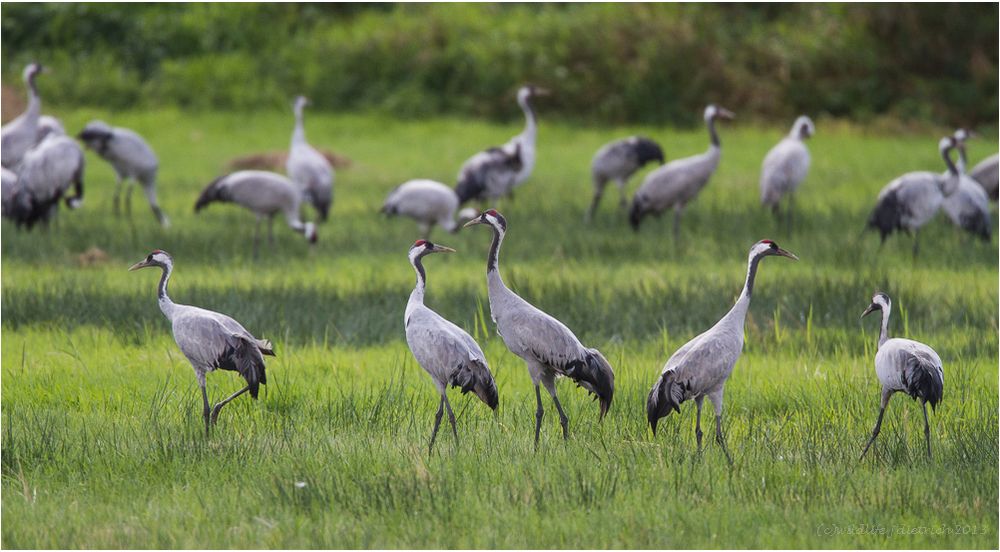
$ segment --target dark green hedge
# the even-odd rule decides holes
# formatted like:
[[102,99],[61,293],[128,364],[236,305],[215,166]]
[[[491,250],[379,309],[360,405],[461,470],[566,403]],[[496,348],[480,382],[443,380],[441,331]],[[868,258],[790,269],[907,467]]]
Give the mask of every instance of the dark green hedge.
[[16,81],[24,62],[35,58],[54,67],[42,86],[47,100],[64,105],[98,105],[115,108],[169,104],[190,108],[248,108],[285,106],[294,93],[305,92],[321,109],[375,108],[403,115],[452,114],[507,118],[517,109],[510,99],[518,83],[533,80],[557,91],[545,112],[596,122],[692,123],[706,101],[718,101],[750,117],[789,117],[799,112],[865,119],[881,115],[946,124],[996,123],[998,115],[998,4],[766,4],[744,5],[611,4],[437,4],[433,5],[347,4],[4,4],[2,11],[3,82]]

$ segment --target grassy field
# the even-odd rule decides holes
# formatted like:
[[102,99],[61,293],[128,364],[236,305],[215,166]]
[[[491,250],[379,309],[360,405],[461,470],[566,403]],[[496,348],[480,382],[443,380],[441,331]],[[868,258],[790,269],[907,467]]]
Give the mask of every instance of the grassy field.
[[[405,255],[417,232],[413,221],[376,215],[386,192],[408,178],[427,177],[451,183],[463,159],[519,130],[464,120],[401,121],[372,115],[307,115],[309,139],[351,157],[353,166],[338,172],[335,205],[315,247],[276,223],[277,245],[251,260],[252,216],[236,207],[215,205],[196,217],[191,210],[198,193],[236,155],[286,146],[291,128],[290,113],[59,112],[71,132],[97,116],[145,134],[161,157],[160,196],[174,227],[160,230],[137,192],[131,220],[111,216],[112,171],[89,153],[84,208],[62,214],[53,229],[27,234],[2,226],[2,545],[6,548],[482,547],[667,548],[735,547],[996,548],[998,515],[997,248],[959,235],[942,216],[924,229],[916,261],[904,236],[879,249],[876,234],[859,234],[875,195],[888,180],[911,169],[942,170],[935,133],[891,137],[824,120],[811,144],[814,167],[798,198],[799,218],[793,233],[781,230],[756,199],[760,159],[786,128],[722,127],[723,158],[719,171],[685,216],[681,243],[669,240],[670,217],[650,220],[637,235],[628,228],[611,192],[591,226],[580,223],[590,196],[589,161],[599,144],[638,131],[662,141],[669,160],[705,150],[703,129],[583,128],[547,122],[543,107],[536,175],[502,209],[510,225],[500,265],[509,286],[571,327],[586,344],[600,348],[615,366],[617,387],[613,407],[602,424],[587,394],[564,381],[559,392],[570,419],[571,439],[564,443],[548,399],[539,450],[532,450],[534,397],[524,363],[507,351],[489,321],[484,273],[489,236],[482,228],[432,236],[459,254],[428,258],[428,305],[474,334],[484,348],[501,392],[497,417],[473,397],[452,393],[461,442],[443,430],[432,456],[425,449],[437,403],[432,385],[406,348],[401,317],[414,277]],[[731,468],[714,442],[699,459],[695,452],[693,403],[663,421],[654,440],[645,421],[645,396],[672,351],[722,317],[740,292],[749,245],[766,236],[801,256],[798,264],[779,258],[763,261],[746,327],[747,344],[727,387],[724,428],[735,462]],[[240,398],[225,409],[211,439],[204,439],[197,384],[156,305],[154,271],[125,272],[155,247],[171,251],[177,264],[170,291],[174,300],[228,313],[277,346],[259,402]],[[932,416],[934,458],[925,459],[920,406],[902,395],[892,399],[880,439],[863,463],[857,458],[877,416],[879,387],[873,368],[877,322],[857,319],[876,289],[890,293],[896,305],[890,331],[931,344],[945,361],[945,400]],[[210,396],[217,401],[242,385],[236,374],[221,371],[208,376]],[[997,150],[995,141],[970,143],[973,161]],[[105,261],[90,262],[80,255],[93,246],[107,253]]]

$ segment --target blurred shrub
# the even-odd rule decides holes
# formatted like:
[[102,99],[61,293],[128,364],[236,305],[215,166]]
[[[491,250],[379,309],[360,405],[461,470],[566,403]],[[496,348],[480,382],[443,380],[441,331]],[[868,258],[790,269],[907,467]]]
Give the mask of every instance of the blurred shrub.
[[998,4],[725,4],[432,4],[5,4],[2,15],[2,54],[4,83],[18,82],[21,66],[30,59],[40,59],[56,69],[43,89],[49,102],[121,106],[168,103],[189,108],[248,108],[286,104],[297,92],[309,95],[318,106],[331,109],[376,108],[403,115],[457,114],[496,118],[517,116],[513,93],[519,83],[531,81],[553,88],[558,94],[544,105],[544,112],[594,122],[694,123],[706,102],[717,101],[748,117],[788,118],[800,112],[866,119],[889,116],[955,125],[997,120]]

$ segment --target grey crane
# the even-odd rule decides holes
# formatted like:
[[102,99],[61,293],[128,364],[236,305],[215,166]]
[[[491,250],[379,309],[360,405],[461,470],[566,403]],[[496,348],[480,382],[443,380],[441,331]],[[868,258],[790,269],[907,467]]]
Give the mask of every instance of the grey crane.
[[307,142],[303,121],[303,109],[309,105],[309,100],[303,96],[298,96],[294,104],[295,124],[291,139],[291,144],[286,164],[286,171],[289,177],[299,186],[305,200],[312,204],[316,210],[320,221],[326,221],[333,199],[333,190],[335,174],[332,167],[324,155],[315,149]]
[[[421,238],[428,239],[433,226],[437,225],[452,233],[459,227],[456,217],[460,201],[454,190],[439,182],[427,179],[414,179],[403,183],[392,190],[385,200],[380,212],[392,216],[406,216],[419,222]],[[466,208],[458,212],[458,220],[468,220],[479,214]]]
[[[11,215],[17,224],[31,229],[38,222],[48,222],[54,213],[61,199],[65,199],[67,206],[74,210],[82,204],[83,196],[85,162],[83,152],[74,140],[53,130],[47,134],[40,142],[25,153],[18,166],[16,191],[13,195]],[[75,195],[63,197],[72,185]]]
[[749,307],[759,262],[767,256],[782,256],[795,260],[799,259],[793,254],[780,248],[774,241],[764,239],[754,244],[749,251],[747,274],[743,289],[737,301],[727,314],[708,330],[689,341],[675,352],[667,361],[660,376],[652,387],[647,399],[647,418],[655,437],[658,420],[670,414],[671,410],[680,413],[680,404],[687,400],[694,399],[697,407],[696,427],[695,431],[699,454],[702,447],[702,432],[700,423],[703,399],[707,396],[714,408],[716,424],[716,439],[731,464],[732,460],[725,445],[721,427],[724,387],[742,351],[744,340],[744,323]]
[[37,142],[37,130],[41,109],[41,100],[38,93],[35,80],[38,74],[43,71],[43,67],[37,63],[31,63],[24,68],[23,78],[28,90],[28,106],[24,112],[0,129],[0,163],[4,167],[15,170],[23,157]]
[[672,161],[647,174],[642,184],[633,197],[629,213],[629,220],[634,230],[638,230],[641,220],[648,214],[659,214],[670,207],[674,209],[674,220],[673,229],[675,240],[679,237],[680,220],[684,209],[708,182],[718,165],[721,153],[721,145],[715,127],[715,121],[720,118],[730,120],[734,117],[734,113],[713,104],[706,107],[704,114],[704,120],[710,136],[710,147],[705,153]]
[[169,220],[158,204],[156,186],[158,167],[158,159],[151,147],[137,132],[121,127],[113,127],[100,120],[94,120],[87,124],[77,137],[113,167],[117,178],[113,201],[113,211],[118,214],[122,187],[126,183],[125,198],[126,210],[131,214],[131,203],[132,181],[137,182],[143,190],[154,216],[163,227],[169,227]]
[[594,192],[591,204],[587,212],[586,221],[591,219],[602,197],[606,186],[609,181],[614,181],[619,191],[621,208],[627,208],[626,185],[631,176],[649,162],[657,161],[662,165],[664,161],[664,153],[659,144],[648,138],[640,136],[630,136],[604,145],[595,153],[591,166],[591,173]]
[[959,175],[959,181],[956,190],[942,201],[942,209],[953,225],[987,242],[991,241],[992,225],[990,211],[989,198],[981,185],[975,180],[966,174],[966,156],[965,143],[972,135],[968,130],[958,128],[953,135],[956,143],[959,156],[957,167]]
[[2,190],[2,216],[20,224],[20,220],[25,217],[24,213],[31,209],[29,196],[23,192],[17,173],[5,167],[0,167],[0,190]]
[[490,312],[499,334],[510,351],[525,361],[535,389],[536,405],[535,444],[537,448],[543,412],[539,384],[543,384],[550,395],[559,414],[564,438],[568,439],[568,419],[557,397],[555,382],[557,376],[566,376],[598,398],[601,420],[610,408],[614,391],[614,372],[611,365],[597,349],[585,347],[564,324],[529,303],[506,287],[499,272],[498,265],[499,250],[507,228],[506,218],[492,208],[465,224],[466,227],[481,224],[489,225],[493,230],[493,237],[487,261],[487,277]]
[[535,165],[537,128],[536,116],[529,101],[537,97],[548,95],[548,90],[531,85],[527,85],[520,88],[517,95],[517,101],[526,117],[525,129],[502,146],[490,148],[475,155],[465,162],[459,171],[458,180],[455,190],[462,203],[472,200],[494,200],[509,195],[515,187],[521,185],[531,174]]
[[898,338],[889,338],[888,328],[891,306],[891,300],[885,293],[877,292],[872,296],[872,302],[862,314],[862,318],[877,310],[881,312],[881,325],[875,362],[876,373],[882,385],[880,409],[875,427],[861,455],[862,460],[879,433],[885,411],[892,394],[901,391],[921,402],[925,424],[925,436],[927,447],[927,456],[931,457],[930,430],[926,406],[929,401],[933,410],[943,397],[943,365],[939,356],[931,347],[913,340]]
[[995,154],[979,162],[968,174],[981,185],[991,200],[998,201],[998,163],[1000,163],[1000,155]]
[[[153,251],[143,260],[131,265],[129,272],[146,267],[159,267],[162,272],[158,287],[158,306],[171,325],[174,340],[193,368],[202,394],[206,438],[210,432],[210,427],[216,423],[219,413],[224,406],[247,391],[256,400],[260,384],[267,384],[263,355],[275,356],[272,344],[267,340],[257,339],[238,322],[227,315],[194,306],[173,303],[167,293],[167,285],[173,269],[173,258],[166,252],[158,249]],[[247,385],[227,398],[210,408],[206,385],[206,375],[217,369],[236,371],[243,377]]]
[[260,223],[264,218],[268,219],[268,239],[273,242],[273,217],[280,212],[284,215],[287,225],[295,231],[302,234],[311,243],[315,243],[318,237],[315,225],[311,222],[301,222],[299,215],[302,195],[297,185],[283,175],[266,171],[239,171],[214,179],[203,191],[197,201],[194,209],[196,213],[212,202],[226,202],[235,203],[253,212],[257,219],[254,232],[253,253],[256,258],[258,250],[259,232]]
[[65,135],[66,133],[64,127],[57,117],[46,115],[41,115],[38,120],[35,144],[40,143],[48,134],[53,133],[60,135]]
[[473,391],[477,397],[495,412],[498,404],[497,388],[482,350],[469,334],[424,305],[424,298],[426,286],[426,273],[421,259],[428,254],[439,252],[454,252],[453,249],[421,239],[416,241],[407,254],[416,274],[416,283],[407,303],[404,318],[405,334],[410,350],[421,367],[431,376],[441,398],[429,444],[429,452],[432,450],[445,407],[457,442],[458,438],[455,417],[446,394],[448,386],[460,388],[463,394]]
[[874,228],[880,232],[882,244],[894,231],[905,231],[914,235],[913,254],[918,254],[918,231],[936,215],[946,197],[954,193],[959,184],[959,173],[950,157],[950,153],[956,146],[956,142],[952,136],[946,136],[939,141],[938,149],[947,167],[947,172],[943,175],[927,171],[919,171],[907,173],[895,179],[881,189],[865,228]]
[[804,115],[797,118],[788,135],[770,150],[763,160],[760,181],[760,190],[761,204],[772,209],[776,217],[779,215],[779,203],[783,197],[788,196],[788,205],[786,209],[786,218],[791,221],[791,206],[795,192],[807,175],[810,165],[810,153],[805,143],[815,132],[815,126],[810,118]]

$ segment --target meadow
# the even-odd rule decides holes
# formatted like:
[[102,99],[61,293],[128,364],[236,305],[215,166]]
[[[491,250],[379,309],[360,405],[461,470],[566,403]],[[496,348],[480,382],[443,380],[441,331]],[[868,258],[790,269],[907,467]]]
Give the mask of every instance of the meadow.
[[[920,257],[913,259],[907,237],[894,237],[880,249],[877,234],[860,232],[879,188],[910,169],[944,170],[935,147],[945,128],[896,136],[821,118],[812,141],[813,167],[797,198],[795,226],[783,228],[758,203],[759,161],[788,128],[738,124],[721,127],[722,166],[684,217],[680,242],[670,240],[670,217],[651,220],[632,233],[611,187],[592,225],[581,222],[590,198],[589,160],[601,143],[637,132],[661,141],[669,160],[705,150],[704,129],[581,126],[548,121],[542,104],[536,173],[501,209],[510,224],[499,264],[508,286],[573,329],[585,344],[602,350],[616,369],[616,394],[608,417],[598,424],[596,403],[566,381],[558,389],[570,420],[570,439],[564,442],[549,399],[537,452],[532,446],[534,399],[525,364],[506,350],[489,318],[485,279],[489,233],[480,227],[431,237],[459,252],[427,258],[429,306],[468,330],[486,351],[501,397],[496,416],[471,395],[449,394],[458,418],[459,443],[444,428],[431,455],[426,446],[437,404],[433,385],[406,348],[402,317],[414,276],[405,254],[418,235],[415,222],[376,214],[387,191],[405,180],[424,176],[451,184],[463,159],[520,131],[519,119],[505,125],[446,118],[410,121],[373,114],[306,114],[309,140],[351,158],[352,166],[338,171],[334,206],[314,248],[276,220],[276,244],[251,258],[252,215],[234,206],[215,205],[194,216],[196,194],[236,155],[286,147],[292,126],[291,112],[188,113],[170,109],[110,113],[93,109],[55,110],[72,133],[96,116],[143,133],[161,156],[160,198],[174,226],[160,229],[137,191],[131,217],[111,216],[113,172],[89,152],[85,201],[80,211],[62,211],[51,229],[24,233],[2,222],[2,539],[4,548],[552,548],[797,547],[818,548],[995,548],[998,543],[998,248],[963,236],[941,216],[922,231]],[[694,403],[661,421],[654,439],[645,421],[645,396],[671,352],[722,317],[740,292],[750,244],[771,237],[802,260],[768,259],[762,263],[746,327],[746,346],[727,387],[724,426],[734,465],[710,439],[702,456],[695,454]],[[211,438],[203,435],[198,387],[156,304],[154,271],[125,271],[154,248],[167,249],[175,258],[173,300],[225,312],[277,346],[259,401],[240,398],[225,409]],[[933,459],[925,458],[920,405],[899,394],[891,400],[880,437],[863,462],[857,460],[878,413],[879,386],[873,367],[878,322],[859,318],[875,289],[887,292],[895,302],[890,332],[925,342],[939,351],[945,366],[945,398],[931,418]],[[233,372],[209,374],[209,396],[216,402],[243,385]],[[973,163],[997,150],[994,134],[968,144]],[[94,246],[107,255],[83,255]]]

